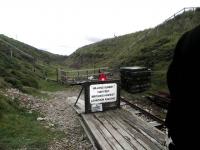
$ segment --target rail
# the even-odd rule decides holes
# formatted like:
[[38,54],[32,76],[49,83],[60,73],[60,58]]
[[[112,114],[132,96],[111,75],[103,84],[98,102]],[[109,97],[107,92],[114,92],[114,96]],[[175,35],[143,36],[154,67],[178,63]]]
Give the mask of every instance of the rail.
[[187,11],[192,11],[190,10],[194,11],[199,8],[200,8],[200,7],[186,7],[182,9],[177,12],[165,20],[164,23],[169,21],[170,20],[175,18],[176,16],[186,12]]
[[121,100],[129,105],[133,108],[139,111],[145,115],[160,123],[162,125],[164,125],[164,120],[152,114],[145,110],[140,107],[139,107],[133,103],[132,103],[128,100],[123,97],[121,97]]
[[157,94],[153,93],[149,93],[149,95],[145,97],[147,98],[153,102],[157,105],[165,109],[168,109],[168,107],[171,101],[171,99],[169,95],[170,94],[164,93],[155,93]]
[[159,26],[164,24],[170,20],[174,19],[176,16],[186,12],[187,11],[191,11],[189,10],[195,11],[196,9],[200,9],[200,7],[186,7],[182,9],[171,16],[155,27],[155,28],[147,30],[147,32],[139,37],[138,38],[138,39],[133,42],[129,47],[130,50],[131,48],[132,47],[136,44],[144,39],[151,33],[156,30],[156,32],[158,32],[158,28]]

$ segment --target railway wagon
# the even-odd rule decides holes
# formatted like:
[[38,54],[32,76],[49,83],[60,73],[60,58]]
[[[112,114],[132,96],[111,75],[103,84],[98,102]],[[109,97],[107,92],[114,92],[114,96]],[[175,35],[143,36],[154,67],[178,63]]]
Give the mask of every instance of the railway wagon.
[[146,90],[150,87],[151,73],[151,69],[149,69],[145,67],[133,66],[135,67],[121,67],[120,70],[121,85],[122,89],[126,90],[128,92],[133,93],[137,93],[142,92]]

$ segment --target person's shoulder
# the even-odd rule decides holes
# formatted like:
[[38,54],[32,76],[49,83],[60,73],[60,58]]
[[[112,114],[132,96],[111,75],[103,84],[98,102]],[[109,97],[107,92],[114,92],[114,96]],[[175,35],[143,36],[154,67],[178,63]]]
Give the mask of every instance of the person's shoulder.
[[193,33],[200,33],[200,25],[197,26],[191,30]]
[[191,39],[197,39],[197,37],[199,41],[200,33],[200,25],[199,25],[189,31],[187,32],[186,33],[187,36]]

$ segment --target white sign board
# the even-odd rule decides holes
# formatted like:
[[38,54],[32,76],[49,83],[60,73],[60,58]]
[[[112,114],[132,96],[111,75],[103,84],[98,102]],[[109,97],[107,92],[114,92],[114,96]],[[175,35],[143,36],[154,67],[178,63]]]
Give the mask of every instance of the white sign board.
[[90,104],[97,104],[104,103],[113,102],[117,101],[117,84],[115,83],[109,83],[105,84],[96,84],[90,85]]
[[92,104],[91,106],[91,110],[92,112],[103,111],[103,109],[102,104]]

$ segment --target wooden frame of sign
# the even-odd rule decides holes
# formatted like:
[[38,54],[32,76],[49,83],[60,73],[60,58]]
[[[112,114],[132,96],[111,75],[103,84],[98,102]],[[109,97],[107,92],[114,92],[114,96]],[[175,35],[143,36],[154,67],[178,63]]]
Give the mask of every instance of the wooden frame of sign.
[[97,112],[112,109],[119,108],[120,106],[120,91],[119,80],[115,80],[111,81],[106,81],[88,82],[84,83],[85,95],[85,113]]

